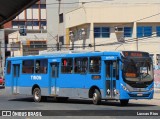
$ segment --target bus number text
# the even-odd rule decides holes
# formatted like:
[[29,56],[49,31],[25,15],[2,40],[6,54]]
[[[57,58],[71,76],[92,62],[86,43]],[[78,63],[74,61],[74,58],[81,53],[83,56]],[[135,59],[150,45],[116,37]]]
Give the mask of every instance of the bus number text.
[[31,76],[31,80],[41,80],[43,78],[40,76]]

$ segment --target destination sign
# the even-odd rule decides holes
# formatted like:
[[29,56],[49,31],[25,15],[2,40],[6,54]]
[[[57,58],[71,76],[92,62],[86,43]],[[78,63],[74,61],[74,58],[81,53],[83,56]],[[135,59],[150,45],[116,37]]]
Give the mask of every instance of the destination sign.
[[122,52],[125,57],[149,57],[149,53],[145,52],[140,52],[136,51],[138,52],[134,51],[124,51]]

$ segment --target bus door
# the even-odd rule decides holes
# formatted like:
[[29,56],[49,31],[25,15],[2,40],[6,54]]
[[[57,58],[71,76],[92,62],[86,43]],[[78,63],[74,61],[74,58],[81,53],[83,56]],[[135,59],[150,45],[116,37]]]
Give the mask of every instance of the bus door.
[[116,63],[117,65],[117,61],[115,60],[107,60],[109,61],[105,61],[105,65],[106,71],[105,69],[106,74],[105,72],[106,76],[106,94],[107,98],[115,99],[116,98],[117,88],[116,89],[118,82],[117,84],[116,76],[117,78],[116,73],[117,69],[115,68],[117,68]]
[[51,78],[50,82],[51,80],[50,85],[50,94],[52,95],[56,95],[56,81],[59,76],[59,63],[57,62],[53,62],[51,63],[50,64],[50,70],[51,68],[50,73],[50,80]]
[[20,75],[20,64],[13,64],[13,78],[12,91],[14,93],[18,93],[18,89],[17,91],[18,86],[18,82]]

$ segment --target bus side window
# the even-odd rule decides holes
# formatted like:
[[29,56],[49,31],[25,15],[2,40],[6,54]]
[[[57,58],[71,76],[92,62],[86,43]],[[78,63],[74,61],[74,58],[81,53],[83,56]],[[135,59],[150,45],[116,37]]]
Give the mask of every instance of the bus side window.
[[109,78],[110,78],[110,62],[107,62],[106,65],[106,77]]
[[22,73],[29,74],[34,73],[34,60],[24,60],[22,64]]
[[82,73],[86,73],[88,69],[88,58],[83,58],[82,61]]
[[89,69],[90,73],[100,73],[101,69],[101,58],[99,57],[91,57],[90,60],[90,65]]
[[48,60],[46,59],[42,59],[40,60],[36,60],[36,62],[35,66],[36,64],[35,69],[35,73],[46,74],[47,72],[48,67],[47,69],[48,65]]
[[75,58],[74,63],[74,72],[76,73],[80,73],[81,72],[80,69],[80,65],[81,59],[79,58]]
[[84,58],[75,58],[74,63],[74,72],[77,73],[86,73],[88,69],[88,58],[86,57],[82,57]]
[[36,73],[40,73],[40,61],[38,59],[36,62],[36,65],[35,69],[36,67],[35,71]]
[[61,72],[66,74],[67,73],[72,73],[73,71],[73,59],[71,58],[64,58],[66,59],[62,59],[61,64]]

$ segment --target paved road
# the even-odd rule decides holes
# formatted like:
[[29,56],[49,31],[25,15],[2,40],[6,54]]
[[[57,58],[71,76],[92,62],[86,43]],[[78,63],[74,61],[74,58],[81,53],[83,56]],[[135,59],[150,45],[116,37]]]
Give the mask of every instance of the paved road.
[[[34,102],[32,98],[33,97],[22,95],[8,95],[6,94],[4,89],[0,89],[0,110],[79,110],[78,111],[82,110],[82,112],[85,110],[98,110],[102,111],[99,113],[104,113],[104,111],[109,111],[106,113],[110,113],[109,110],[126,110],[122,112],[124,113],[122,114],[130,113],[126,111],[129,110],[154,110],[152,111],[160,110],[160,93],[155,93],[155,98],[152,100],[131,100],[128,106],[124,107],[120,106],[120,103],[115,101],[112,101],[102,102],[102,104],[97,106],[92,104],[92,101],[88,100],[69,99],[67,102],[59,102],[53,101],[53,98],[49,98],[47,102],[37,103]],[[92,111],[94,112],[84,112],[85,114],[88,113],[90,113],[87,115],[92,115],[90,116],[94,115],[92,119],[96,119],[98,118],[95,118],[96,113],[98,116],[99,112]],[[107,118],[124,118],[124,116],[120,117],[116,117],[110,116]],[[73,118],[84,118],[84,117],[81,116],[79,117],[74,116]],[[60,111],[58,112],[55,111],[54,113],[58,115],[60,114]],[[65,118],[69,118],[72,116],[70,115],[69,115]],[[68,112],[71,113],[80,113],[78,112]],[[142,118],[142,116],[138,116],[137,118]],[[102,118],[106,118],[103,116],[99,117]],[[116,114],[118,112],[112,111]],[[150,116],[148,117],[144,117],[147,118],[151,118]],[[132,118],[131,115],[129,118],[133,119]],[[158,117],[153,117],[156,118],[158,119]],[[88,116],[86,118],[90,118]],[[59,115],[58,118],[60,118]],[[49,118],[51,117],[46,117]]]

